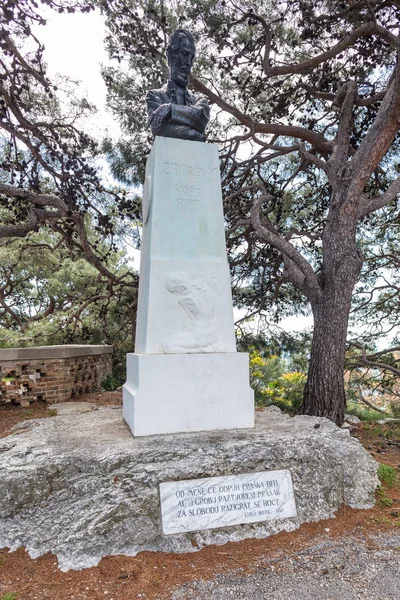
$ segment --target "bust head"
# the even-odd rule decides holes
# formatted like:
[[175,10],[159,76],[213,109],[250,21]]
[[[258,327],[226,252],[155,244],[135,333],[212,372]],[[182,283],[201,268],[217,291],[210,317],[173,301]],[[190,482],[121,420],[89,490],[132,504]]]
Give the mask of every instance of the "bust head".
[[168,63],[170,67],[170,78],[178,87],[186,88],[188,84],[191,69],[195,54],[195,50],[193,37],[190,32],[182,29],[177,29],[171,37],[168,45],[167,52]]

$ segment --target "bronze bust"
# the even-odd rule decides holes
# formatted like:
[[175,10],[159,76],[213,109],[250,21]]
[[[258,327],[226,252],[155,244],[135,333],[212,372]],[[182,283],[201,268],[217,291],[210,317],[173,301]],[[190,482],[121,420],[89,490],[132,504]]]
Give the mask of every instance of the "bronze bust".
[[154,136],[161,136],[196,141],[205,141],[205,129],[209,120],[210,108],[206,99],[188,92],[187,87],[191,69],[195,54],[195,49],[193,37],[187,30],[179,29],[171,36],[167,50],[167,56],[170,69],[170,78],[165,86],[159,89],[151,90],[147,93],[146,100],[148,115],[148,122]]

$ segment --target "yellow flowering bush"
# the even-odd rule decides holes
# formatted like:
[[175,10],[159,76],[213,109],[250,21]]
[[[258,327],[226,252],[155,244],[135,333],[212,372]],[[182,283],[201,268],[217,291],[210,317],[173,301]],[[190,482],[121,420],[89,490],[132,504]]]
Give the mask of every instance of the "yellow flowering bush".
[[279,406],[284,411],[293,413],[298,411],[301,404],[306,375],[298,371],[290,372],[285,372],[285,361],[276,355],[272,355],[268,357],[264,357],[255,348],[251,348],[250,353],[250,385],[254,389],[256,404],[259,406],[266,406],[272,404]]

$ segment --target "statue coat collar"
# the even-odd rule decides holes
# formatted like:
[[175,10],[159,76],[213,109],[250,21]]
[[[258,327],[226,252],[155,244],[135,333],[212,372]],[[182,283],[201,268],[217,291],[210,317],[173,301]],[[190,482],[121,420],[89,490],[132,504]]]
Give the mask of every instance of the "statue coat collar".
[[185,103],[188,105],[194,104],[195,100],[194,96],[189,92],[188,92],[187,88],[179,88],[175,82],[171,80],[168,80],[166,87],[167,91],[170,95],[171,96],[171,100],[173,103],[177,103],[177,91],[180,89],[184,91],[185,99]]

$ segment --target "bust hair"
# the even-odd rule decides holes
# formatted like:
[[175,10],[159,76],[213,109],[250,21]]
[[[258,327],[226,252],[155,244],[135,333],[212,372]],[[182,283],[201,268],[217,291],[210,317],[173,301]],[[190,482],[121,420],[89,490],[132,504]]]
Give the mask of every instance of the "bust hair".
[[186,38],[194,47],[194,39],[192,35],[189,31],[182,29],[177,29],[172,35],[169,41],[167,48],[167,57],[169,64],[174,53],[178,50],[181,40]]

